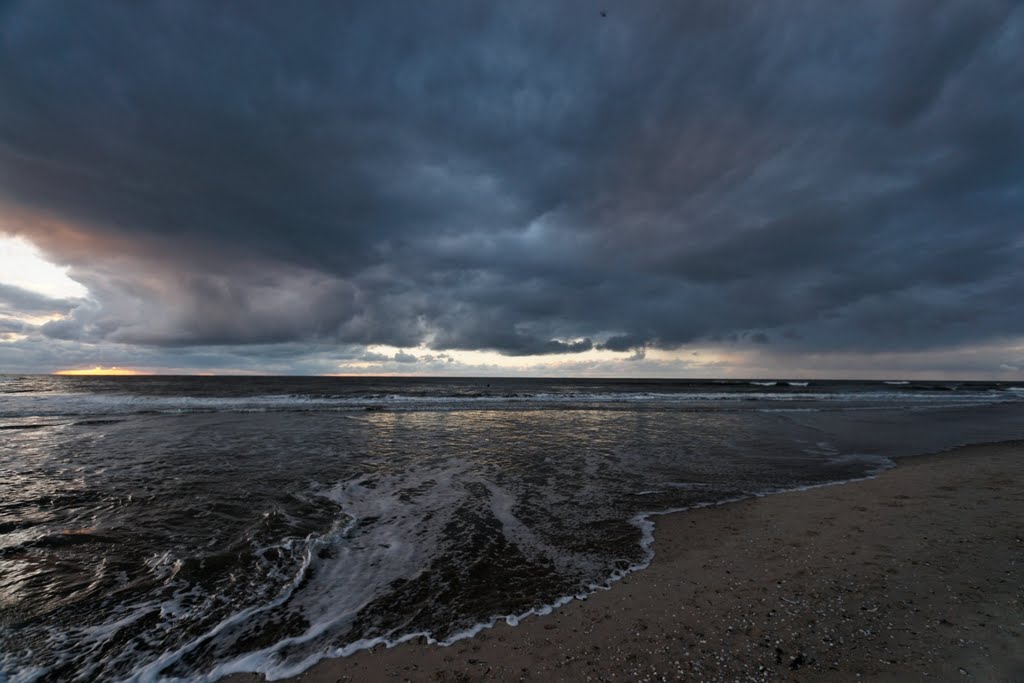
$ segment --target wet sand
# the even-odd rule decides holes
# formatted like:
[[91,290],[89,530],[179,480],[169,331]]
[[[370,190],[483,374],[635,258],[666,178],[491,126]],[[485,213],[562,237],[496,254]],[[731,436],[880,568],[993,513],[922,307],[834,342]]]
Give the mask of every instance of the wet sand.
[[[548,616],[527,619],[515,628],[503,624],[446,648],[413,641],[391,648],[380,647],[345,658],[323,661],[294,681],[447,681],[822,680],[943,680],[1024,681],[1024,442],[965,447],[945,454],[906,459],[876,479],[765,497],[733,504],[656,517],[655,558],[650,567],[583,601],[574,601]],[[235,681],[263,680],[253,676],[236,676]]]

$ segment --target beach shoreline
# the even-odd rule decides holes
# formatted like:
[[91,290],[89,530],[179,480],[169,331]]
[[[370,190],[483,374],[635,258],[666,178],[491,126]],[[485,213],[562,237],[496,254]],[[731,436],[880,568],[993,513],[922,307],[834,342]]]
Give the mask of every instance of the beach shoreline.
[[[899,458],[896,466],[874,478],[759,497],[731,503],[656,516],[654,559],[650,566],[583,600],[573,600],[549,615],[525,619],[514,628],[503,623],[448,646],[429,645],[422,637],[388,648],[381,645],[343,658],[325,659],[291,681],[382,680],[447,681],[490,680],[946,680],[964,678],[1003,681],[1024,680],[1024,535],[1016,521],[1024,517],[1024,441],[961,447],[937,454]],[[222,680],[261,681],[263,676],[244,674]]]

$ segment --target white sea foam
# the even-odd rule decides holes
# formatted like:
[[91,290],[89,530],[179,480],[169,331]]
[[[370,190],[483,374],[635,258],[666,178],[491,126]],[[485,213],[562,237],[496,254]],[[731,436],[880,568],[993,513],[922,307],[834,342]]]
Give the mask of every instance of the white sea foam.
[[[47,673],[49,669],[42,667],[32,667],[23,669],[19,669],[6,653],[0,652],[0,682],[7,683],[34,683],[44,677]],[[32,653],[26,653],[30,656]]]
[[[428,566],[437,546],[429,542],[412,542],[418,535],[428,539],[437,538],[457,507],[466,482],[472,479],[457,459],[447,460],[443,468],[428,468],[393,476],[364,476],[336,487],[323,489],[320,495],[336,503],[351,519],[344,526],[325,537],[307,539],[304,564],[280,596],[266,605],[244,609],[223,620],[214,629],[152,662],[130,680],[142,683],[159,680],[165,671],[187,653],[231,627],[288,601],[290,610],[297,610],[309,624],[301,634],[283,638],[274,644],[221,663],[202,680],[213,680],[233,672],[256,671],[273,680],[296,675],[324,656],[343,656],[381,643],[392,644],[428,634],[410,633],[390,640],[384,637],[357,641],[296,662],[280,656],[281,651],[315,641],[328,632],[343,632],[360,611],[376,598],[387,593],[389,586],[399,579],[413,579],[422,567]],[[329,545],[334,555],[330,562],[321,561],[316,551]],[[419,490],[417,503],[403,499],[402,491]],[[364,518],[377,521],[349,537]],[[424,508],[435,512],[428,520],[421,514]],[[304,591],[295,594],[295,588],[304,581]],[[424,501],[423,497],[435,497],[434,501]]]
[[389,648],[416,639],[422,639],[429,645],[448,646],[476,635],[502,622],[514,627],[528,617],[548,615],[575,600],[584,600],[596,592],[610,589],[628,575],[648,568],[655,557],[655,517],[732,504],[759,497],[839,485],[873,478],[895,465],[891,459],[878,456],[862,454],[851,454],[834,458],[835,464],[846,464],[857,461],[869,461],[876,464],[866,476],[801,486],[770,489],[718,500],[701,502],[692,505],[637,513],[628,521],[639,530],[641,535],[639,543],[643,553],[642,559],[623,568],[614,570],[602,581],[589,584],[584,591],[559,597],[549,602],[517,614],[495,615],[444,639],[439,639],[424,631],[404,634],[393,638],[383,637],[360,640],[341,647],[311,655],[299,662],[284,665],[273,656],[281,644],[217,666],[208,676],[196,680],[212,681],[231,673],[251,672],[264,675],[268,680],[279,680],[299,675],[321,660],[349,656],[359,651],[382,645]]

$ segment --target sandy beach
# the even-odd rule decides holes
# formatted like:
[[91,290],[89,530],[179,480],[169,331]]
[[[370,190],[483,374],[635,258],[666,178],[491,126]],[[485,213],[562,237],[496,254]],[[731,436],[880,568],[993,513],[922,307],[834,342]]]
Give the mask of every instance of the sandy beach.
[[[446,648],[413,641],[391,648],[380,647],[345,658],[324,661],[294,680],[310,681],[631,680],[1024,680],[1024,498],[1024,444],[1016,442],[962,448],[944,454],[905,459],[876,479],[782,494],[656,518],[656,557],[650,567],[583,601],[574,601],[549,616],[530,618],[515,628],[502,624]],[[252,676],[235,676],[231,680],[260,680]]]

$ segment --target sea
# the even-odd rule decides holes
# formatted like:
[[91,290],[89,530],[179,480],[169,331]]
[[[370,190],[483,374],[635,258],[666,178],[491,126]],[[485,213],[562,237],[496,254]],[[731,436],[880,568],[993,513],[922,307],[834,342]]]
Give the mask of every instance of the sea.
[[213,681],[231,672],[259,672],[273,679],[299,674],[321,659],[418,638],[445,646],[503,621],[513,624],[610,587],[625,574],[645,568],[658,550],[652,530],[659,514],[784,491],[872,477],[903,457],[974,443],[1024,438],[1024,382],[753,380],[606,380],[460,378],[82,377],[0,375],[0,681]]

